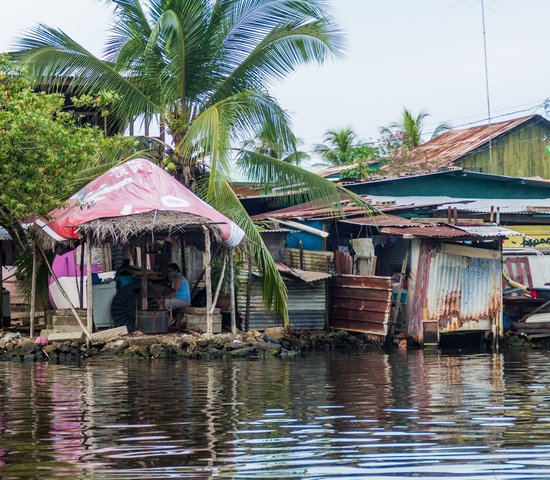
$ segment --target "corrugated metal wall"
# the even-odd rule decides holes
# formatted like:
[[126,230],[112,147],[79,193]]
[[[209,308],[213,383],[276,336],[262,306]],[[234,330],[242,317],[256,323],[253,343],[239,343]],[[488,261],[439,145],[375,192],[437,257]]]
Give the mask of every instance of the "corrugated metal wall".
[[471,248],[472,257],[446,253],[445,251],[435,251],[431,258],[427,302],[427,318],[432,321],[438,321],[441,333],[456,331],[466,322],[494,319],[499,314],[502,284],[501,275],[502,264],[500,259],[490,258],[474,258],[477,249]]
[[365,277],[349,275],[337,275],[332,278],[331,287],[330,327],[339,329],[386,336],[387,332],[392,299],[392,287],[390,278],[382,277]]
[[[326,281],[319,281],[311,284],[284,278],[288,289],[288,308],[291,327],[295,329],[324,329],[325,325],[327,312]],[[253,330],[262,330],[266,328],[282,326],[282,319],[276,317],[271,313],[264,310],[262,295],[263,287],[261,279],[253,275],[252,282],[250,308],[249,328]],[[239,312],[244,321],[246,313],[247,285],[246,271],[240,277],[237,300]]]

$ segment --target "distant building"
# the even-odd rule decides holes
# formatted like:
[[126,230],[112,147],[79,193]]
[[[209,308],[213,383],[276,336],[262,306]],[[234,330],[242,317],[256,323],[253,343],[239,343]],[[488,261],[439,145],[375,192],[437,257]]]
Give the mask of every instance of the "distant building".
[[[550,144],[550,121],[539,115],[532,115],[505,121],[463,129],[450,130],[415,149],[417,163],[421,164],[423,170],[436,171],[443,168],[459,167],[465,169],[494,174],[521,177],[535,177],[550,178],[550,155],[547,149]],[[490,159],[490,140],[492,153],[492,167]]]

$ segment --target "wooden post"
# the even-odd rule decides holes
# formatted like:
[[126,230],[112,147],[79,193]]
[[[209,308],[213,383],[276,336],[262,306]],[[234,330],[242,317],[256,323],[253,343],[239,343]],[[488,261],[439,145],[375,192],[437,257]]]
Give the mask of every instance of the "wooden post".
[[236,316],[235,291],[234,261],[233,255],[234,249],[230,249],[228,254],[229,256],[229,261],[230,283],[229,287],[230,301],[230,308],[231,330],[232,335],[237,333]]
[[141,252],[141,288],[142,292],[141,301],[141,311],[148,311],[148,299],[147,276],[147,249],[146,251],[147,244],[145,236],[142,241]]
[[223,264],[218,283],[212,303],[212,314],[214,313],[219,295],[223,282],[224,276],[225,278],[225,273],[227,261],[227,256],[224,256],[224,259]]
[[3,327],[4,323],[4,309],[3,278],[3,240],[0,240],[0,329]]
[[390,324],[390,328],[389,335],[393,335],[395,328],[397,324],[398,317],[401,306],[401,301],[403,290],[403,282],[406,272],[406,270],[408,265],[411,247],[408,247],[405,254],[403,261],[399,279],[399,284],[396,299],[396,304],[393,312],[392,319]]
[[33,242],[32,249],[32,269],[30,301],[30,311],[29,315],[30,319],[30,337],[33,338],[35,331],[36,302],[36,295],[37,273],[37,255],[36,246]]
[[210,233],[207,227],[203,226],[205,249],[203,259],[205,272],[206,294],[206,309],[207,335],[208,337],[212,336],[213,331],[212,304],[212,293],[211,270],[211,248]]
[[79,302],[79,308],[83,310],[84,300],[84,271],[85,255],[84,257],[85,252],[84,245],[81,244],[80,249],[80,279]]
[[87,233],[85,246],[86,248],[86,260],[87,282],[86,294],[87,304],[87,328],[88,332],[93,333],[93,296],[92,273],[92,257],[91,238],[91,234]]

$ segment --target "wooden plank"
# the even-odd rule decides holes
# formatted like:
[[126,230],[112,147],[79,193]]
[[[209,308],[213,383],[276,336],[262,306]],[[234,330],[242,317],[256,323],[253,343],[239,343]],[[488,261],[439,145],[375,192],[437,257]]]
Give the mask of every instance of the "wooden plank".
[[391,306],[388,299],[380,301],[372,300],[359,300],[349,299],[337,297],[332,297],[331,302],[332,309],[347,309],[368,312],[386,312],[390,310]]
[[331,309],[331,319],[338,320],[351,320],[361,322],[382,324],[387,322],[389,317],[389,310],[385,312],[360,311],[345,309]]
[[391,279],[387,277],[365,277],[350,275],[337,275],[332,278],[333,285],[338,287],[355,288],[367,288],[391,290]]
[[386,335],[386,324],[382,324],[361,322],[350,320],[339,320],[330,324],[333,328],[365,333],[376,333],[382,335]]
[[497,260],[501,258],[501,253],[497,250],[491,250],[459,245],[451,244],[440,244],[441,252],[451,255],[457,255],[472,258],[497,259]]
[[331,289],[331,297],[336,298],[358,300],[387,301],[391,299],[392,295],[392,291],[388,289],[381,290],[375,289],[360,289],[358,288],[350,289],[346,287],[339,287],[333,286]]

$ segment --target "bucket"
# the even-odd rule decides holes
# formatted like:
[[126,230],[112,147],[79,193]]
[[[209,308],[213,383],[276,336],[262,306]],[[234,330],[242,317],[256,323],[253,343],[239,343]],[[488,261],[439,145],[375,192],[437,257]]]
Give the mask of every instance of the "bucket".
[[138,310],[136,318],[136,330],[140,331],[147,334],[158,334],[167,333],[169,325],[168,312],[163,310],[152,310],[146,311]]

